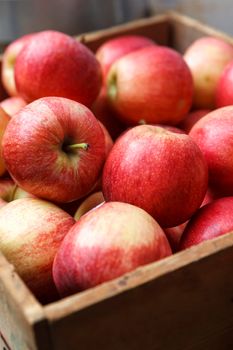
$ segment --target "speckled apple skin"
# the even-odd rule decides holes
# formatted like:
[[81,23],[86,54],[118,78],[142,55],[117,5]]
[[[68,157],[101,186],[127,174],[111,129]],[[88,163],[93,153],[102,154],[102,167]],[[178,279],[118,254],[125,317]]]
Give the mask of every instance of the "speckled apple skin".
[[[16,183],[26,191],[31,193],[36,196],[56,202],[68,202],[79,199],[85,195],[93,188],[99,177],[103,166],[106,154],[105,147],[105,139],[104,134],[97,120],[89,109],[77,102],[68,99],[57,97],[46,97],[33,102],[20,111],[15,117],[11,118],[7,129],[4,135],[3,146],[3,156],[8,170]],[[64,143],[72,144],[81,143],[86,143],[90,146],[87,150],[81,149],[77,149],[68,153],[63,150]]]
[[195,41],[189,46],[184,54],[184,58],[191,70],[194,82],[194,91],[193,106],[198,109],[212,109],[216,108],[215,101],[215,93],[218,81],[224,69],[229,62],[233,60],[233,46],[222,39],[208,36],[200,38]]
[[189,219],[194,212],[199,208],[207,190],[208,176],[207,166],[204,158],[199,148],[188,135],[171,132],[163,128],[149,125],[141,125],[133,128],[124,133],[115,143],[105,163],[103,173],[103,193],[106,201],[120,201],[130,203],[142,208],[155,218],[162,227],[171,227],[179,225]]
[[55,31],[49,30],[38,33],[27,43],[19,54],[15,66],[15,81],[18,92],[26,101],[30,102],[39,98],[47,96],[58,96],[72,99],[89,106],[94,102],[100,90],[101,86],[102,77],[100,65],[95,56],[89,49],[77,40],[65,34]]
[[29,198],[24,198],[10,202],[0,209],[0,250],[14,266],[16,270],[28,286],[38,298],[42,301],[52,300],[57,294],[52,277],[52,264],[57,250],[69,229],[71,228],[75,221],[70,215],[51,203],[37,199]]
[[209,171],[209,183],[217,197],[224,196],[233,196],[233,160],[232,156],[233,152],[233,144],[232,140],[233,136],[233,106],[227,106],[215,110],[205,116],[194,125],[189,134],[200,148],[207,162]]
[[191,219],[185,229],[180,241],[179,250],[182,250],[197,244],[201,243],[202,241],[209,240],[222,235],[228,233],[233,230],[233,197],[225,197],[213,201],[200,208]]
[[104,79],[104,83],[106,81],[107,75],[112,64],[117,60],[123,56],[129,53],[150,45],[156,45],[156,43],[150,39],[146,37],[139,35],[124,35],[108,40],[101,45],[96,52],[96,56],[101,66]]
[[89,288],[118,277],[142,265],[144,265],[171,255],[171,248],[163,231],[156,221],[148,214],[141,209],[125,203],[112,202],[103,204],[83,215],[71,229],[62,243],[54,261],[53,268],[53,277],[58,290],[61,295],[68,295]]
[[[192,104],[193,92],[193,82],[190,70],[180,54],[173,49],[153,45],[133,52],[123,57],[114,63],[109,72],[107,81],[108,97],[112,107],[123,121],[132,125],[136,125],[142,122],[146,123],[175,125],[181,122],[190,109]],[[113,81],[115,81],[115,94],[111,95],[111,86]]]

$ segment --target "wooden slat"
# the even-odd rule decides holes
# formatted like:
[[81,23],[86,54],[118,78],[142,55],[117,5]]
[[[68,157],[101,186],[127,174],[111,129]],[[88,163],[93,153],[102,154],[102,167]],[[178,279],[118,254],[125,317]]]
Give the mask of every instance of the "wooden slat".
[[14,267],[8,263],[0,252],[0,332],[2,340],[8,345],[11,350],[35,350],[42,342],[44,346],[40,349],[47,350],[51,349],[49,342],[49,339],[47,331],[48,330],[42,306],[39,304],[16,273]]
[[179,51],[183,53],[190,44],[195,40],[201,37],[206,36],[212,36],[220,38],[232,44],[233,44],[233,38],[230,36],[222,32],[203,24],[197,20],[191,18],[172,11],[168,12],[168,14],[172,28],[172,41],[171,45]]
[[118,279],[52,304],[45,307],[45,312],[50,322],[51,332],[55,350],[67,349],[72,350],[106,349],[137,350],[143,349],[164,350],[184,350],[201,350],[205,349],[218,350],[230,350],[233,346],[233,281],[232,277],[233,251],[233,233],[212,241],[209,241],[156,263],[142,267]]
[[158,44],[167,45],[169,44],[168,39],[169,41],[170,30],[169,19],[168,15],[162,15],[158,16],[154,16],[150,18],[143,19],[132,21],[128,23],[94,32],[95,33],[86,33],[76,37],[79,40],[88,46],[91,50],[95,52],[98,47],[107,40],[123,34],[137,35],[143,35],[155,40]]

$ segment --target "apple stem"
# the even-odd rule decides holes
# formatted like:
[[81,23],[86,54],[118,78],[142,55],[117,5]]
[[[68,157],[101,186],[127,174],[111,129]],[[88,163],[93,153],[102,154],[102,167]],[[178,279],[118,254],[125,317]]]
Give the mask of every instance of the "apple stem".
[[89,144],[87,143],[78,143],[80,144],[76,144],[66,145],[66,150],[81,149],[88,150],[89,146]]

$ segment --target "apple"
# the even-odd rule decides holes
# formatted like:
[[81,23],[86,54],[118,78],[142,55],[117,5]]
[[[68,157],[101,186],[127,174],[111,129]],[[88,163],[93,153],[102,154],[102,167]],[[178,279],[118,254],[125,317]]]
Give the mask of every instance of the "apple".
[[106,78],[109,70],[112,64],[117,60],[127,54],[147,46],[156,45],[156,43],[150,39],[144,36],[138,35],[123,35],[107,40],[97,49],[96,53],[96,57],[100,63],[104,79],[104,82],[106,82]]
[[99,124],[102,130],[104,135],[105,145],[105,157],[107,157],[113,146],[113,141],[107,129],[101,121],[99,121]]
[[224,107],[224,106],[233,105],[233,95],[232,91],[233,87],[233,58],[232,61],[226,66],[221,75],[217,85],[216,92],[216,104],[217,108]]
[[91,194],[87,197],[85,199],[78,208],[74,215],[75,220],[81,219],[80,218],[81,216],[85,214],[89,211],[102,203],[104,203],[104,199],[103,194],[101,191],[99,191]]
[[112,65],[107,77],[107,91],[109,101],[112,107],[121,119],[126,123],[134,125],[139,123],[144,123],[176,125],[183,119],[190,109],[192,104],[193,90],[193,83],[190,71],[183,58],[179,53],[172,49],[167,47],[163,47],[152,45],[130,53],[118,60]]
[[18,112],[21,108],[25,107],[27,103],[19,96],[13,96],[15,97],[10,97],[6,99],[3,100],[0,104],[0,105],[10,117],[11,117]]
[[97,98],[94,102],[91,108],[92,111],[98,120],[100,120],[102,123],[106,128],[113,139],[114,140],[123,132],[126,127],[119,119],[112,109],[111,108],[108,101],[107,92],[105,87],[103,87],[100,92],[100,93]]
[[5,173],[6,169],[4,159],[3,161],[2,150],[2,142],[3,136],[5,132],[7,126],[10,120],[10,117],[1,107],[0,105],[0,176],[1,176]]
[[13,198],[16,186],[13,180],[8,178],[4,178],[6,179],[0,179],[0,208],[5,205],[12,200],[13,200]]
[[233,195],[233,160],[232,156],[233,152],[233,145],[232,141],[233,129],[233,106],[227,106],[215,110],[203,117],[194,125],[189,134],[200,148],[207,162],[209,171],[209,186],[218,196],[229,196]]
[[191,44],[184,53],[184,59],[187,63],[192,73],[194,84],[194,93],[193,106],[197,109],[215,109],[215,93],[217,84],[221,74],[226,65],[233,59],[233,46],[222,39],[209,36],[198,39]]
[[18,185],[18,186],[37,197],[43,198],[55,202],[70,202],[78,199],[89,193],[95,185],[101,173],[106,154],[105,137],[101,127],[98,121],[87,107],[75,101],[59,97],[45,97],[32,102],[22,109],[11,119],[5,132],[2,144],[4,161],[11,176]]
[[106,201],[115,201],[126,202],[140,207],[149,213],[163,228],[176,226],[188,220],[195,211],[199,208],[207,190],[208,176],[208,169],[203,155],[196,143],[186,134],[172,132],[163,128],[150,125],[140,125],[130,129],[117,139],[105,163],[103,171],[103,193]]
[[169,242],[173,253],[175,253],[177,252],[179,248],[179,244],[181,237],[188,222],[187,220],[186,222],[174,227],[166,228],[165,227],[164,231]]
[[233,210],[233,197],[225,197],[213,201],[210,203],[200,208],[194,215],[189,222],[185,229],[180,241],[179,249],[182,250],[192,246],[200,243],[206,240],[212,239],[219,236],[227,233],[233,230],[233,218],[232,214]]
[[7,47],[3,54],[2,61],[2,82],[6,91],[7,91],[10,96],[17,96],[18,92],[16,88],[15,81],[14,73],[16,58],[17,60],[18,55],[25,45],[35,34],[36,33],[32,33],[23,36],[11,42]]
[[0,210],[0,249],[10,263],[14,265],[17,272],[35,295],[40,301],[45,302],[52,301],[57,295],[56,289],[53,282],[52,275],[52,266],[55,255],[60,245],[66,234],[76,221],[71,216],[53,204],[39,199],[31,198],[23,198],[11,202],[4,206]]
[[199,109],[201,110],[196,110],[188,113],[183,121],[179,124],[179,128],[180,128],[186,132],[188,134],[195,123],[204,116],[210,112],[212,111],[208,109]]
[[47,96],[56,96],[63,97],[74,100],[88,106],[92,104],[97,97],[101,87],[102,78],[100,65],[92,52],[80,42],[73,38],[65,34],[55,31],[49,30],[40,32],[32,37],[20,52],[15,63],[15,78],[17,90],[22,97],[28,102]]
[[8,97],[7,93],[3,85],[1,77],[2,67],[2,57],[0,57],[0,102]]
[[126,203],[114,202],[108,202],[90,211],[80,218],[76,223],[69,231],[63,241],[55,257],[53,267],[53,278],[60,295],[64,296],[93,287],[104,282],[111,280],[133,270],[139,266],[147,264],[171,255],[171,248],[163,231],[156,221],[147,213],[141,209]]

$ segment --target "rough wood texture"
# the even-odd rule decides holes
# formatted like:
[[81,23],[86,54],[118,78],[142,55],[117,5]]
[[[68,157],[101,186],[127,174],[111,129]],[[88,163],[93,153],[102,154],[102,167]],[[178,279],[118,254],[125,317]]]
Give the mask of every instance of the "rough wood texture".
[[198,350],[208,349],[215,350],[228,350],[233,348],[233,281],[231,277],[233,257],[233,234],[210,241],[158,262],[141,268],[123,277],[83,293],[67,298],[62,301],[46,306],[45,311],[51,323],[51,332],[55,350],[65,349],[74,350],[104,349],[121,350],[139,350],[143,349],[152,350],[179,350],[183,349]]
[[102,30],[92,33],[87,33],[76,37],[81,41],[87,45],[90,49],[94,51],[103,43],[107,40],[123,34],[136,35],[143,35],[155,40],[158,44],[169,45],[170,27],[168,17],[167,15],[162,15],[144,19],[137,20],[129,23],[113,27],[106,30]]
[[201,23],[194,19],[184,16],[172,11],[168,13],[170,19],[170,23],[172,27],[171,32],[171,45],[175,48],[182,53],[184,53],[185,49],[195,40],[201,37],[206,36],[213,36],[221,38],[232,44],[233,44],[233,38],[221,32]]
[[[47,330],[45,326],[44,316],[42,307],[35,299],[15,272],[14,267],[8,263],[1,253],[0,256],[0,329],[1,337],[11,350],[33,350],[37,348],[36,345],[43,341],[45,346],[40,349],[51,349],[45,344],[48,343]],[[36,338],[34,334],[34,329],[36,329]]]

